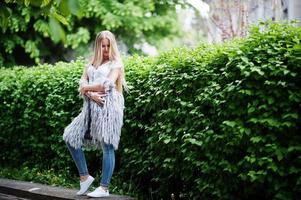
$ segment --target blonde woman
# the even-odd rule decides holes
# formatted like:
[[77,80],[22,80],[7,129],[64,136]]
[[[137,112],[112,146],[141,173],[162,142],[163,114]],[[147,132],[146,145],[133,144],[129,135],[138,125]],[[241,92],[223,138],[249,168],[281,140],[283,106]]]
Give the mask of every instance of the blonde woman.
[[115,162],[115,151],[118,147],[123,119],[124,99],[122,93],[123,86],[126,87],[123,64],[119,53],[114,35],[108,30],[99,33],[95,40],[94,51],[94,55],[90,63],[85,68],[80,83],[80,93],[83,97],[84,101],[82,111],[65,129],[63,137],[79,172],[80,180],[80,189],[76,195],[82,195],[87,192],[94,179],[89,173],[82,147],[88,147],[96,149],[102,149],[103,154],[102,169],[102,176],[100,182],[100,186],[96,188],[93,192],[87,194],[87,196],[94,197],[102,197],[109,196],[109,192],[108,187],[114,170]]

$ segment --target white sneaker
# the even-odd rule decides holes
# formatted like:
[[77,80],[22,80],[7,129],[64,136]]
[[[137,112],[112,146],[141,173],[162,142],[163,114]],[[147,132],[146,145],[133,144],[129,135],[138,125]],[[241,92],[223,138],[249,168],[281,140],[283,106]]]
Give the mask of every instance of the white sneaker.
[[107,190],[105,190],[100,186],[97,188],[92,192],[87,194],[87,196],[92,197],[105,197],[109,196],[109,191]]
[[87,179],[85,181],[81,182],[80,183],[80,190],[75,194],[80,195],[81,195],[85,193],[88,189],[90,185],[91,185],[94,180],[94,179],[93,177],[89,175]]

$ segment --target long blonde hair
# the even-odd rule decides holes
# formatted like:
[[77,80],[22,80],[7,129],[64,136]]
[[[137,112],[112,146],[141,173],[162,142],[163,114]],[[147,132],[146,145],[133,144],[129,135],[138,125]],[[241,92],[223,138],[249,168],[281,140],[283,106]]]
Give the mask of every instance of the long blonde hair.
[[125,79],[125,75],[123,63],[118,49],[117,44],[115,37],[113,33],[107,30],[106,30],[99,32],[96,37],[94,45],[94,55],[92,59],[92,63],[91,64],[96,67],[101,65],[103,63],[103,59],[102,42],[104,38],[108,39],[110,44],[109,51],[109,61],[114,61],[120,65],[121,65],[121,75],[117,78],[116,83],[116,89],[121,92],[123,87],[127,90],[127,85]]

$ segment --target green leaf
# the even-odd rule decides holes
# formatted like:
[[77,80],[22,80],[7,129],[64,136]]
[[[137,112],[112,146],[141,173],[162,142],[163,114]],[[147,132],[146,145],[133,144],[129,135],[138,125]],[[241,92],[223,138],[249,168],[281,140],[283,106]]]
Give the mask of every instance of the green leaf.
[[275,153],[277,156],[278,161],[281,161],[283,158],[283,154],[281,150],[279,149],[278,148],[275,152]]
[[63,24],[67,26],[69,24],[66,18],[63,16],[59,14],[55,11],[53,11],[52,14],[54,18]]
[[70,10],[72,14],[77,15],[81,14],[80,13],[80,9],[78,8],[80,8],[79,3],[78,1],[70,0],[68,0],[68,5]]
[[250,140],[252,143],[258,143],[264,140],[263,139],[261,136],[254,136],[256,137],[251,137]]
[[252,113],[257,109],[255,107],[252,107],[248,108],[248,113]]
[[52,17],[50,17],[49,20],[49,25],[50,29],[51,37],[53,40],[53,41],[57,43],[62,40],[63,41],[65,41],[65,33],[63,29],[56,19]]
[[30,0],[24,0],[24,3],[27,8],[30,4]]
[[203,142],[201,141],[197,141],[197,140],[193,138],[188,138],[190,139],[185,139],[185,142],[188,142],[194,145],[198,146],[202,146],[203,144]]
[[222,123],[228,126],[233,127],[237,124],[236,123],[235,121],[230,121],[226,120],[228,121],[223,121]]

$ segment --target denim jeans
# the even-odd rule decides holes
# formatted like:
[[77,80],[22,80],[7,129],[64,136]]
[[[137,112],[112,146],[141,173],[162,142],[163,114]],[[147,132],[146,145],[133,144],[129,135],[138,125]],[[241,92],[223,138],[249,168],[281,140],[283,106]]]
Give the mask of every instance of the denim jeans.
[[[108,187],[109,184],[114,171],[115,163],[115,153],[114,148],[112,144],[107,144],[103,142],[102,143],[103,158],[102,163],[102,177],[100,183],[101,186]],[[85,156],[81,148],[76,149],[66,142],[66,144],[70,152],[78,170],[80,176],[84,176],[89,175],[89,173],[87,167]]]

